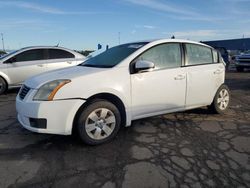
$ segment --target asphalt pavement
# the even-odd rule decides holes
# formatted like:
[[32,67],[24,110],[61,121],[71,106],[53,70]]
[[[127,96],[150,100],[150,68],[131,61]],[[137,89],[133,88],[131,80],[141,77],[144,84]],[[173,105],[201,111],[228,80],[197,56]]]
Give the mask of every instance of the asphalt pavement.
[[32,133],[22,128],[16,119],[15,100],[18,90],[11,90],[5,95],[0,96],[0,188],[11,187],[36,188],[50,187],[57,188],[72,187],[76,188],[101,187],[106,188],[121,187],[125,188],[156,187],[220,187],[250,187],[250,72],[238,73],[232,71],[226,75],[226,81],[231,91],[232,100],[228,112],[224,115],[218,115],[212,114],[205,108],[178,113],[174,113],[135,121],[131,127],[121,129],[117,137],[110,142],[99,146],[89,146],[82,144],[72,136],[63,136]]

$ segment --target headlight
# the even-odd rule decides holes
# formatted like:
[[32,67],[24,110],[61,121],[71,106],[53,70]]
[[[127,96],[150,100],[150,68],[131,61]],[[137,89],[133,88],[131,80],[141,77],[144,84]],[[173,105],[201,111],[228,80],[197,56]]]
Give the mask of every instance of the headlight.
[[49,101],[53,100],[54,97],[58,90],[66,84],[70,82],[71,82],[71,80],[67,80],[63,79],[65,80],[55,80],[47,83],[41,86],[38,90],[33,99],[34,100],[45,101]]

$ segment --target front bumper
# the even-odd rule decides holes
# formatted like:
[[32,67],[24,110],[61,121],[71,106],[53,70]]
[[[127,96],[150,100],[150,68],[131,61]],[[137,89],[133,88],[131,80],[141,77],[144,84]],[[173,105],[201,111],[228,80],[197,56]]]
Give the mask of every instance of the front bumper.
[[[19,95],[17,96],[16,101],[16,107],[18,120],[24,128],[34,132],[54,134],[71,135],[74,118],[79,108],[83,105],[85,101],[80,99],[71,99],[51,101],[32,101],[35,91],[36,90],[31,90],[23,100],[20,99]],[[34,120],[46,120],[46,126],[40,127],[42,128],[37,128],[37,126],[34,126]]]
[[250,67],[250,62],[236,62],[235,65],[237,67]]

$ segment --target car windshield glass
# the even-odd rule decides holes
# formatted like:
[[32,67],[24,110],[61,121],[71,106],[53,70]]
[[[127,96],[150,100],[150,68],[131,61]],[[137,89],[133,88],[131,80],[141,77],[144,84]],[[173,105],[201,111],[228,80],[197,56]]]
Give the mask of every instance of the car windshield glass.
[[143,46],[147,44],[147,42],[141,42],[139,43],[132,43],[120,45],[109,49],[104,52],[93,57],[92,57],[80,65],[83,66],[93,67],[104,68],[108,68],[113,67],[118,64],[127,57],[137,50]]
[[13,51],[11,52],[6,54],[0,57],[0,61],[1,60],[8,57],[17,52],[18,51]]

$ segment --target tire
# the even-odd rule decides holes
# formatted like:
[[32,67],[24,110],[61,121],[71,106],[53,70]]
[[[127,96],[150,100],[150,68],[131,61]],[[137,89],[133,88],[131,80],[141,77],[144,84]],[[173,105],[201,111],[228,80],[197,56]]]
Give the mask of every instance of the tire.
[[221,86],[220,86],[215,95],[214,99],[212,103],[209,107],[210,110],[214,113],[220,114],[224,114],[227,110],[230,104],[230,92],[228,87],[224,84]]
[[1,76],[0,79],[0,95],[4,93],[7,89],[7,84],[3,78]]
[[243,72],[244,71],[244,67],[236,67],[237,72]]
[[121,115],[117,107],[112,103],[108,101],[104,100],[95,100],[81,110],[78,117],[77,122],[77,132],[81,140],[82,141],[87,144],[92,145],[96,145],[104,143],[109,141],[115,137],[120,128],[121,124]]

